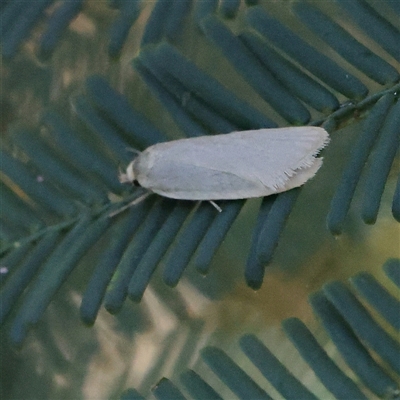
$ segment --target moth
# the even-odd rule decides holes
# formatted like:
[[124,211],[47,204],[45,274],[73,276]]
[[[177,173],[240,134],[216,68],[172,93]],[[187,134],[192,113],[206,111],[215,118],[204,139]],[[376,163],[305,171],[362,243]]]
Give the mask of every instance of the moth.
[[293,127],[240,131],[224,134],[182,139],[152,145],[138,155],[128,166],[125,173],[120,174],[120,182],[141,186],[149,191],[169,198],[191,200],[217,200],[240,199],[266,196],[288,190],[302,185],[316,174],[322,163],[322,159],[316,156],[329,142],[329,135],[323,128],[308,126],[302,127]]

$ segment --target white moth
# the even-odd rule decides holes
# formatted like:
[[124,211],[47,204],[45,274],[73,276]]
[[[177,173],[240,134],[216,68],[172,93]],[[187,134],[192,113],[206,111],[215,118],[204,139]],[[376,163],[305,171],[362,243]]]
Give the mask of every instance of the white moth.
[[165,197],[176,199],[195,200],[205,200],[240,199],[266,196],[288,190],[302,185],[316,174],[322,163],[322,158],[316,158],[318,152],[329,143],[329,135],[325,130],[318,127],[305,126],[271,129],[264,129],[233,132],[233,133],[176,140],[151,146],[139,154],[128,166],[125,174],[120,175],[120,183],[133,183]]

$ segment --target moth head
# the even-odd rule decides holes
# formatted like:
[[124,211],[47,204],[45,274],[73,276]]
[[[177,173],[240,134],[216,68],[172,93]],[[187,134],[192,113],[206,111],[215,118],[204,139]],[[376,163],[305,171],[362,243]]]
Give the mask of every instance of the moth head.
[[128,165],[128,166],[126,170],[126,173],[120,173],[119,176],[119,181],[122,183],[133,183],[137,180],[136,179],[134,171],[134,166],[135,160]]

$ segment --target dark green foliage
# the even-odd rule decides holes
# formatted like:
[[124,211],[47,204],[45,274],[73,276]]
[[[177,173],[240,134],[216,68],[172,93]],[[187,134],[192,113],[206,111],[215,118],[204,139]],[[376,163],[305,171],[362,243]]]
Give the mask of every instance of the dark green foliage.
[[223,17],[230,19],[236,17],[239,10],[240,4],[240,0],[221,0],[219,10]]
[[314,47],[304,41],[274,18],[270,17],[261,7],[257,6],[249,9],[247,16],[250,25],[256,29],[264,36],[270,40],[283,51],[289,55],[317,77],[334,89],[351,99],[360,99],[366,96],[368,92],[367,87],[358,79],[350,74],[330,59],[321,53]]
[[399,73],[394,68],[355,39],[347,32],[326,15],[322,13],[316,8],[310,6],[306,3],[295,3],[294,9],[296,13],[307,26],[311,29],[334,49],[344,58],[350,63],[365,73],[367,76],[381,84],[391,83],[399,80]]
[[2,28],[1,27],[2,54],[4,58],[11,59],[15,54],[22,43],[28,36],[31,30],[41,17],[43,12],[54,0],[39,0],[34,2],[15,1],[8,4],[5,7],[1,12]]
[[236,130],[236,125],[217,112],[210,106],[204,103],[204,101],[188,91],[186,87],[176,79],[165,71],[160,67],[148,61],[146,57],[146,52],[141,52],[140,56],[135,59],[133,63],[135,68],[152,91],[163,105],[171,114],[174,119],[188,137],[205,135],[209,132],[215,132],[228,133]]
[[[361,215],[367,223],[375,223],[383,193],[399,147],[399,73],[392,61],[399,58],[400,26],[395,26],[364,0],[337,0],[332,6],[363,31],[364,39],[359,41],[318,3],[296,2],[289,17],[308,26],[314,33],[307,38],[262,5],[251,7],[258,1],[185,1],[156,1],[145,26],[139,54],[131,61],[137,85],[158,100],[157,121],[138,104],[132,104],[129,91],[120,94],[112,67],[107,76],[87,75],[69,100],[48,106],[52,92],[45,87],[40,121],[15,125],[5,131],[1,151],[0,301],[0,324],[9,324],[11,341],[20,346],[29,328],[40,320],[50,301],[74,270],[90,258],[94,264],[86,282],[79,314],[85,323],[92,326],[103,303],[112,314],[121,309],[127,296],[138,303],[163,260],[163,283],[152,281],[162,300],[188,319],[190,312],[182,305],[177,291],[164,292],[165,284],[176,287],[192,259],[197,273],[208,274],[214,256],[246,201],[218,202],[223,211],[219,213],[210,205],[152,197],[112,219],[109,214],[122,207],[112,199],[121,198],[126,203],[144,192],[119,184],[118,167],[125,168],[134,156],[126,150],[132,145],[140,149],[178,136],[164,127],[165,116],[171,117],[186,137],[279,126],[281,118],[292,124],[322,125],[335,141],[334,129],[366,113],[363,130],[357,139],[329,210],[328,227],[334,235],[341,233],[365,163],[366,177]],[[356,296],[361,295],[391,327],[399,329],[398,300],[370,275],[358,275],[352,281],[357,293],[336,281],[311,297],[311,305],[350,369],[360,380],[356,382],[340,369],[301,321],[292,318],[283,323],[288,336],[328,390],[338,397],[364,398],[361,389],[365,388],[378,396],[388,396],[397,390],[391,372],[400,373],[399,344],[372,317]],[[30,2],[16,0],[0,2],[2,55],[10,65],[11,84],[5,79],[4,93],[17,87],[20,71],[46,71],[46,79],[31,77],[35,89],[51,79],[60,40],[69,36],[67,26],[86,4],[78,0],[62,2],[50,12],[50,0]],[[300,192],[300,188],[262,200],[244,273],[247,285],[256,290],[262,285],[265,269],[271,260]],[[256,337],[247,335],[240,341],[243,352],[284,398],[315,397]],[[221,380],[240,397],[249,399],[249,393],[269,399],[269,394],[226,354],[215,347],[208,347],[201,354]],[[146,2],[113,0],[116,18],[109,22],[108,55],[118,63],[132,25],[139,21]],[[26,55],[22,44],[33,36],[35,24],[44,26],[35,51],[50,66],[14,69],[13,62]],[[182,373],[182,382],[193,398],[221,398],[220,394],[193,370]],[[186,28],[197,31],[199,56],[209,58],[212,66],[220,62],[224,71],[205,69],[185,40]],[[184,398],[179,388],[165,378],[152,391],[157,398]],[[399,260],[390,260],[384,267],[388,276],[399,286]],[[247,98],[229,82],[232,76],[226,65],[250,88]],[[400,176],[393,196],[392,213],[400,221]],[[371,47],[367,44],[376,41],[390,56]],[[143,398],[130,389],[122,398]],[[289,3],[282,3],[281,12],[291,11]],[[217,15],[239,19],[222,22]],[[240,30],[233,25],[240,20]]]
[[[396,383],[390,376],[375,360],[355,332],[341,314],[322,292],[318,292],[310,297],[310,302],[315,313],[319,318],[324,327],[351,369],[355,372],[365,386],[379,396],[384,396],[389,387],[396,387]],[[375,285],[379,284],[374,280]]]
[[193,398],[197,400],[205,399],[214,400],[222,400],[222,397],[209,385],[193,370],[188,370],[183,373],[180,377],[182,383]]
[[39,57],[43,59],[48,59],[55,50],[59,40],[73,18],[82,10],[83,0],[69,0],[63,2],[52,14],[46,30],[41,36],[39,44]]
[[[264,266],[259,261],[258,254],[260,235],[262,231],[266,232],[264,228],[267,225],[269,214],[273,205],[277,198],[277,195],[272,195],[263,198],[258,214],[256,225],[253,232],[251,248],[247,260],[245,275],[246,281],[249,286],[254,289],[259,289],[264,277]],[[261,245],[265,246],[265,240]]]
[[172,75],[173,80],[177,81],[181,92],[179,96],[184,108],[186,103],[185,94],[191,96],[191,93],[202,102],[211,107],[216,112],[242,130],[272,127],[277,126],[261,113],[250,105],[242,100],[209,75],[205,73],[170,44],[162,43],[154,49],[143,50],[140,55],[139,58],[150,71],[160,69],[164,73],[167,84],[170,83],[167,75]]
[[168,400],[172,399],[181,400],[185,400],[185,398],[181,393],[175,386],[173,383],[166,378],[162,378],[154,387],[152,390],[153,395],[159,400]]
[[195,260],[195,264],[196,268],[200,273],[204,274],[208,273],[212,257],[221,244],[234,221],[240,212],[246,200],[238,200],[236,201],[229,201],[221,202],[220,205],[224,212],[219,213],[208,227],[207,231],[201,241],[197,248]]
[[302,322],[294,317],[283,321],[283,328],[285,332],[305,360],[315,372],[320,380],[335,397],[342,398],[367,399],[354,382],[342,372],[338,366],[333,362],[325,351],[320,346],[312,334]]
[[35,175],[20,161],[12,157],[5,151],[0,151],[2,171],[20,187],[23,187],[25,192],[32,198],[34,202],[48,212],[53,212],[59,215],[73,214],[76,210],[76,206],[68,201],[68,198],[64,197],[55,187],[46,181],[39,185]]
[[152,241],[143,257],[140,259],[139,263],[130,280],[128,290],[129,297],[134,301],[140,301],[147,286],[160,260],[166,252],[174,240],[184,222],[193,208],[193,205],[188,202],[177,202],[173,210],[169,215],[167,219]]
[[160,132],[144,117],[130,106],[126,98],[113,89],[104,78],[97,76],[91,76],[86,83],[87,94],[94,105],[98,110],[105,114],[107,118],[111,120],[137,145],[143,148],[156,143],[165,141],[166,137]]
[[310,114],[306,108],[296,97],[291,95],[270,73],[268,70],[262,68],[258,61],[248,52],[246,48],[236,36],[222,23],[214,16],[209,16],[202,21],[201,26],[205,35],[209,39],[223,52],[225,56],[261,96],[267,102],[284,118],[291,124],[296,125],[304,125],[310,120]]
[[398,28],[393,25],[383,17],[364,0],[355,0],[351,1],[341,0],[336,0],[340,7],[346,11],[354,22],[386,50],[390,54],[396,59],[400,61],[400,55],[398,51],[398,43],[400,39],[400,32]]
[[399,287],[400,287],[400,259],[390,259],[385,263],[384,268],[384,270],[387,275],[393,282],[395,284]]
[[317,399],[314,395],[293,376],[290,372],[273,354],[262,342],[253,335],[245,335],[240,340],[240,345],[242,350],[251,361],[260,371],[263,375],[280,393],[285,399],[295,399],[299,398],[304,399]]
[[393,195],[392,209],[392,213],[394,218],[399,222],[400,222],[400,174],[399,174],[396,187],[394,197]]
[[101,236],[111,221],[107,216],[94,221],[88,216],[84,216],[80,220],[55,248],[50,254],[42,267],[40,273],[34,281],[27,295],[26,295],[17,316],[13,322],[11,332],[11,339],[16,345],[20,345],[26,335],[28,327],[38,322],[52,298],[61,285],[76,266],[78,261]]
[[[399,342],[388,335],[384,327],[371,317],[370,313],[349,290],[348,286],[338,282],[333,282],[309,297],[313,311],[355,377],[350,377],[347,370],[329,355],[308,327],[299,318],[290,318],[282,321],[282,327],[287,337],[294,345],[300,355],[317,376],[320,383],[337,398],[365,399],[369,398],[363,393],[367,389],[379,398],[394,397],[399,389],[398,384],[392,376],[393,371],[398,373],[398,361],[400,357]],[[276,349],[270,349],[253,334],[246,334],[239,339],[241,349],[251,362],[262,374],[265,379],[286,399],[317,399],[306,383],[302,383],[291,372],[292,366],[279,360],[274,354]],[[242,366],[244,358],[238,358],[238,362],[233,361],[225,352],[215,346],[208,346],[202,350],[201,355],[203,360],[224,385],[240,399],[256,398],[272,398],[252,378]],[[192,370],[187,370],[179,377],[193,399],[217,399],[222,398],[207,381]],[[372,287],[376,288],[381,285],[372,276],[363,274],[352,278],[352,282],[357,282],[357,291],[365,295]],[[368,296],[369,302],[380,313],[382,301],[375,294]],[[399,260],[392,260],[385,264],[385,268],[399,272]],[[393,309],[389,304],[386,309]],[[381,363],[386,360],[389,364]],[[394,309],[399,310],[396,304]]]
[[339,103],[336,97],[323,86],[306,74],[292,63],[281,55],[268,45],[267,41],[263,40],[260,36],[249,31],[245,31],[238,36],[243,42],[257,57],[265,67],[265,69],[270,71],[273,76],[296,97],[308,104],[315,109],[322,112],[331,112],[339,107]]
[[363,296],[395,329],[400,330],[400,315],[398,311],[400,306],[399,300],[392,295],[382,286],[368,273],[359,273],[351,279],[352,285],[356,288],[357,292]]
[[205,202],[200,205],[195,214],[178,238],[176,243],[172,249],[165,264],[163,276],[165,283],[172,287],[176,286],[180,279],[191,258],[203,237],[213,222],[217,215],[215,208],[210,203]]
[[145,398],[138,393],[135,389],[127,389],[121,396],[121,400],[144,400]]
[[372,109],[370,113],[364,122],[363,132],[354,146],[349,162],[344,172],[339,186],[332,200],[330,212],[328,216],[327,224],[332,233],[336,234],[340,234],[342,229],[342,225],[347,213],[363,168],[379,133],[381,127],[394,100],[393,94],[388,94],[380,99]]
[[392,338],[383,328],[378,325],[361,303],[344,284],[338,282],[334,282],[324,286],[324,292],[329,300],[341,314],[357,335],[365,343],[378,354],[398,373],[400,373],[400,346],[399,342]]
[[142,257],[146,253],[158,230],[163,224],[175,205],[175,201],[170,199],[164,199],[158,198],[140,227],[134,240],[132,240],[126,248],[122,257],[119,263],[115,274],[109,285],[105,298],[105,306],[108,311],[115,314],[122,306],[128,292],[129,283]]
[[152,205],[152,201],[145,201],[138,205],[136,209],[131,209],[128,215],[119,216],[119,221],[113,225],[108,233],[110,241],[106,249],[103,250],[100,255],[100,260],[88,284],[83,296],[80,310],[80,314],[83,321],[89,325],[93,325],[102,302],[107,288],[117,268],[121,268],[122,257],[125,252],[128,245],[137,229],[141,226]]
[[237,397],[244,400],[249,398],[260,399],[271,399],[271,397],[223,351],[215,347],[206,347],[202,352],[202,357],[206,363],[211,369],[230,389]]
[[113,23],[110,29],[110,40],[108,48],[108,53],[111,58],[117,58],[121,55],[123,46],[128,37],[129,31],[132,26],[140,15],[140,6],[141,0],[136,0],[132,1],[123,1],[121,6],[119,8],[119,15]]
[[373,223],[376,221],[382,195],[386,181],[400,144],[400,101],[398,101],[390,109],[382,127],[381,134],[375,149],[371,155],[371,159],[366,172],[365,194],[362,211],[362,217],[366,223]]

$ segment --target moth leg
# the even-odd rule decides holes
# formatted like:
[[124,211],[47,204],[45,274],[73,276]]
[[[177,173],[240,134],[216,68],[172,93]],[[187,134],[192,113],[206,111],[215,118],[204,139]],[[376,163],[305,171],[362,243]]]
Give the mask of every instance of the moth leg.
[[209,202],[212,206],[216,208],[218,212],[222,212],[221,206],[220,208],[214,201],[210,200],[209,201]]
[[109,214],[109,217],[113,217],[118,214],[131,207],[143,201],[149,196],[153,193],[151,192],[147,192],[140,196],[135,199],[131,202],[117,210]]

